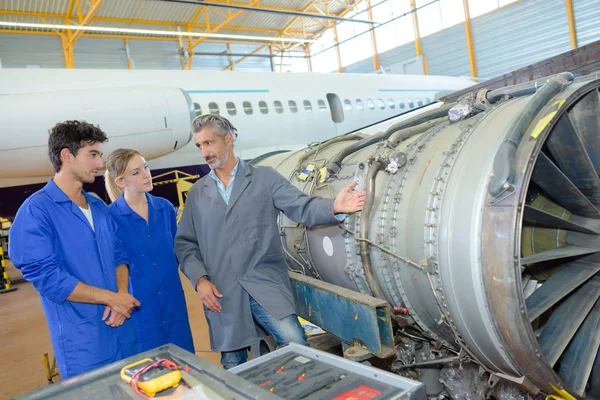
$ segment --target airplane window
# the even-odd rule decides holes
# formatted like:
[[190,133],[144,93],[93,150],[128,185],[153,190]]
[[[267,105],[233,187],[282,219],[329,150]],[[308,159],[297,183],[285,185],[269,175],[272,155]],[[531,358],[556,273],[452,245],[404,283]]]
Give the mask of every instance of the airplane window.
[[210,102],[209,105],[209,111],[211,114],[215,114],[219,115],[220,114],[218,104],[214,102]]
[[399,98],[397,100],[399,108],[403,109],[405,108],[405,104],[403,99]]
[[298,112],[298,108],[295,101],[291,100],[289,102],[288,100],[288,105],[292,113],[296,113]]
[[370,110],[374,110],[375,108],[375,107],[374,103],[372,99],[368,98],[367,101],[367,105]]
[[319,111],[324,112],[327,110],[325,103],[323,100],[318,100]]
[[244,101],[243,103],[243,107],[245,114],[250,115],[254,114],[253,113],[253,109],[251,103],[248,101]]
[[423,106],[423,102],[421,98],[417,98],[417,105],[419,106]]
[[414,106],[414,104],[412,98],[408,98],[407,100],[408,106],[409,108],[413,108]]
[[350,100],[346,99],[345,101],[344,99],[345,109],[348,111],[352,111],[353,107],[352,108],[352,104]]
[[229,115],[235,115],[237,114],[237,110],[235,104],[232,102],[227,102],[226,105],[227,110]]
[[308,100],[304,100],[303,102],[304,108],[306,112],[312,112],[312,106],[310,101]]
[[269,111],[267,103],[264,101],[259,101],[259,108],[262,114],[268,114]]
[[431,102],[430,98],[426,97],[428,98],[425,98],[426,105],[427,104],[431,103]]
[[197,116],[202,115],[202,111],[201,106],[197,103],[193,103],[194,105],[195,115]]
[[381,99],[377,99],[377,103],[380,109],[383,110],[385,109],[385,104],[383,100]]
[[358,110],[364,110],[364,106],[362,100],[358,99],[356,99],[356,105]]
[[276,111],[276,112],[280,114],[284,112],[283,106],[281,102],[279,101],[274,101],[274,107]]
[[393,99],[388,99],[388,105],[390,109],[395,109],[395,103]]

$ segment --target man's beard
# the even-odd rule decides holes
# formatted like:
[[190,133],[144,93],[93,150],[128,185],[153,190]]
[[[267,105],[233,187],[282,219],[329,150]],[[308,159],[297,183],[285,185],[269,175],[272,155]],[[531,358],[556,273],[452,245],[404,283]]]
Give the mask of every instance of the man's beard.
[[216,162],[215,162],[212,164],[208,164],[209,166],[212,170],[220,168],[228,161],[229,154],[229,150],[227,147],[225,156],[222,159],[216,156],[215,155]]
[[95,174],[90,177],[89,175],[84,175],[77,172],[76,171],[73,175],[76,180],[81,182],[84,183],[94,183],[96,178]]

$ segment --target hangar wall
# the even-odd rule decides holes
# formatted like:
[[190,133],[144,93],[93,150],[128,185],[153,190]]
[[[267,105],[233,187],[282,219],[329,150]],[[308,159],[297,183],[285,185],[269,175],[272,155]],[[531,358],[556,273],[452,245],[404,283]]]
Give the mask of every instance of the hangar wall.
[[[501,74],[570,50],[569,30],[566,9],[564,0],[521,0],[475,18],[471,19],[471,24],[478,75],[483,78],[491,78]],[[470,76],[468,52],[464,23],[462,23],[421,38],[422,46],[430,74],[437,75]],[[573,0],[573,7],[578,47],[600,39],[600,8],[597,0]],[[414,41],[380,54],[379,62],[385,71],[415,56]],[[344,72],[363,73],[373,72],[373,58],[369,57],[354,64],[344,67]]]
[[[29,66],[38,66],[42,68],[64,68],[65,64],[61,39],[56,36],[8,34],[0,34],[0,57],[3,68],[21,68]],[[124,39],[106,39],[82,37],[75,43],[74,58],[76,68],[128,69]],[[176,41],[129,40],[130,56],[136,69],[181,69]],[[229,66],[226,43],[205,43],[198,47],[196,51],[213,53],[222,52],[225,56],[193,56],[193,70],[220,70]],[[251,57],[236,65],[236,70],[271,71],[271,65],[268,58]],[[248,54],[257,49],[258,45],[249,45],[231,44],[232,53]],[[258,53],[268,55],[270,51],[266,50]]]
[[[472,19],[471,24],[477,70],[480,78],[490,78],[570,50],[569,32],[565,0],[520,0]],[[465,24],[461,23],[421,38],[423,52],[431,75],[471,76],[470,71]],[[5,68],[35,66],[46,68],[64,68],[64,59],[60,38],[52,36],[0,34],[0,53],[1,65]],[[127,68],[124,40],[118,39],[102,39],[82,37],[75,45],[74,57],[76,68]],[[177,51],[177,43],[172,41],[129,40],[130,56],[136,69],[181,69]],[[573,8],[578,47],[600,39],[600,8],[597,0],[573,0]],[[411,42],[378,54],[381,67],[386,73],[422,73],[422,62],[416,56],[415,43]],[[229,58],[225,56],[194,56],[193,69],[219,70],[229,66]],[[271,64],[268,58],[250,57],[235,66],[236,70],[271,71]],[[364,59],[343,68],[346,73],[374,73],[372,55],[368,54]],[[227,46],[223,43],[203,43],[198,52],[227,53]],[[256,50],[257,45],[231,44],[232,53],[247,54]],[[257,54],[269,55],[267,48]],[[337,66],[331,65],[331,71],[337,70]]]

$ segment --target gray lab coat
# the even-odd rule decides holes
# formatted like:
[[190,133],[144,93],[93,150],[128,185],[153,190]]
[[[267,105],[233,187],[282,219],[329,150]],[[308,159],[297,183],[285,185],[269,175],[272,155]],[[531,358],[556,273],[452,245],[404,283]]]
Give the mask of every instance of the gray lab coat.
[[256,167],[240,161],[228,206],[221,197],[215,181],[208,175],[197,181],[189,192],[175,240],[175,251],[182,270],[194,286],[206,274],[223,296],[219,301],[223,310],[218,313],[204,308],[210,331],[211,348],[215,351],[232,351],[253,345],[264,332],[254,321],[250,310],[249,295],[278,319],[295,313],[294,301],[278,230],[277,219],[279,211],[283,211],[288,218],[304,225],[311,226],[337,223],[333,210],[333,200],[308,196],[296,188],[274,169],[269,167]]

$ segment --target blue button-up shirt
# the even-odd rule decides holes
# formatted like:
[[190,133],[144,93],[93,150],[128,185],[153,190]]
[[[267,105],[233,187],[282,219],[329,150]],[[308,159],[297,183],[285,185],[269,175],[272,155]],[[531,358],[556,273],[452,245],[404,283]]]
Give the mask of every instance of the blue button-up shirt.
[[[227,205],[228,205],[232,190],[236,174],[240,163],[238,157],[238,161],[235,166],[231,173],[231,179],[226,190],[224,185],[220,179],[217,176],[213,169],[209,172],[210,177],[216,182],[218,191],[220,195],[223,199]],[[347,214],[335,214],[335,218],[340,222],[344,220],[347,216]]]
[[217,176],[213,169],[209,172],[210,177],[216,182],[218,191],[221,196],[227,205],[228,205],[232,190],[236,174],[240,163],[238,157],[238,161],[235,166],[231,173],[231,179],[226,190],[223,183]]

